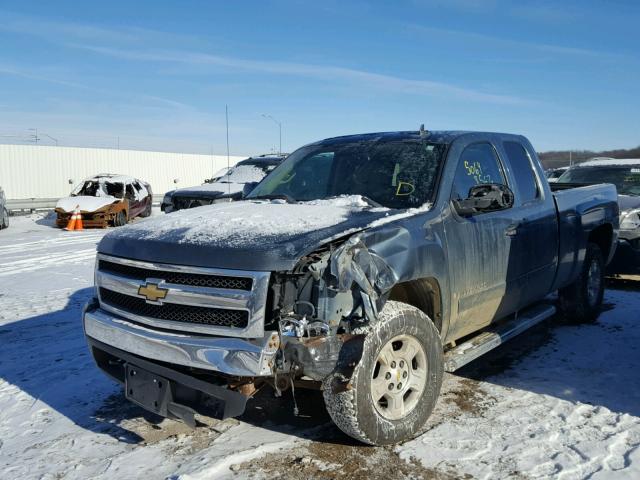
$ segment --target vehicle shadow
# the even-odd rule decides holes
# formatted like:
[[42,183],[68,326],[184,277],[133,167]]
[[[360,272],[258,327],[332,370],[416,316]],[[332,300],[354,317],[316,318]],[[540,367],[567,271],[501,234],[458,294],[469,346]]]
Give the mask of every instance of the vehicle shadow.
[[[0,326],[0,378],[31,396],[35,404],[39,402],[67,418],[80,427],[99,434],[107,434],[123,442],[134,444],[145,443],[145,439],[130,425],[143,425],[159,429],[166,428],[162,418],[148,412],[125,399],[121,386],[104,375],[95,365],[84,338],[81,320],[82,308],[93,294],[93,287],[75,291],[61,309],[22,319]],[[272,388],[266,387],[248,402],[246,412],[239,420],[259,427],[329,442],[355,444],[349,438],[333,426],[323,404],[321,392],[296,389],[296,399],[301,413],[297,416],[293,415],[293,403],[290,391],[284,392],[281,398],[275,398]]]
[[142,416],[142,410],[137,408],[111,409],[109,415],[104,416],[105,402],[120,388],[99,371],[93,361],[84,338],[81,320],[82,307],[93,294],[93,288],[85,288],[72,293],[64,307],[58,310],[0,325],[0,378],[31,396],[34,400],[33,405],[41,403],[63,415],[77,425],[93,432],[110,435],[126,443],[138,443],[141,439],[137,434],[117,426],[126,416]]
[[635,294],[628,291],[640,292],[640,281],[609,282],[609,289],[602,312],[596,323],[583,325],[572,325],[564,323],[557,315],[529,330],[455,372],[456,376],[551,396],[573,402],[605,407],[613,412],[640,416],[640,385],[637,380],[640,367],[640,334],[629,328],[634,319],[640,320],[632,298]]
[[[603,313],[601,320],[591,325],[574,326],[561,324],[555,317],[535,327],[456,372],[456,376],[548,395],[574,402],[603,406],[615,412],[640,416],[640,388],[637,382],[639,340],[630,346],[628,334],[617,323],[617,319],[633,306],[622,306],[622,313],[617,308]],[[157,424],[162,420],[125,400],[121,387],[104,375],[94,364],[84,338],[81,322],[82,305],[94,294],[91,287],[74,292],[62,309],[0,325],[0,378],[13,385],[67,418],[80,427],[99,434],[107,434],[123,442],[134,444],[144,443],[144,438],[130,427],[131,421],[146,421]],[[247,410],[238,420],[254,426],[332,445],[358,448],[363,446],[334,427],[325,408],[321,392],[296,388],[294,403],[291,389],[276,398],[272,389],[266,386],[247,403]],[[594,354],[593,343],[600,345],[600,351]],[[594,369],[603,360],[602,370]],[[295,403],[299,409],[299,415],[294,414]],[[605,344],[597,342],[603,338],[609,339]],[[636,282],[636,290],[640,292],[640,282]],[[616,291],[628,297],[628,292]]]

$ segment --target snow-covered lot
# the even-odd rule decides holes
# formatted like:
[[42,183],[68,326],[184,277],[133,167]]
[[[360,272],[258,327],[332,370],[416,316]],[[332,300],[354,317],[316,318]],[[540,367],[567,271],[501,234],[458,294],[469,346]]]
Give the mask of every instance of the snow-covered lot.
[[596,325],[565,326],[549,321],[453,375],[446,376],[442,397],[424,435],[396,448],[374,448],[357,445],[331,425],[318,392],[297,392],[300,416],[294,417],[290,393],[278,400],[265,390],[250,402],[243,418],[211,423],[192,431],[178,422],[146,420],[143,411],[123,400],[120,389],[94,367],[82,336],[81,307],[91,295],[95,246],[104,231],[67,232],[52,228],[52,221],[35,215],[13,219],[11,229],[0,232],[0,479],[45,478],[165,478],[194,479],[217,478],[498,478],[640,478],[640,281],[614,282],[606,295],[607,308]]

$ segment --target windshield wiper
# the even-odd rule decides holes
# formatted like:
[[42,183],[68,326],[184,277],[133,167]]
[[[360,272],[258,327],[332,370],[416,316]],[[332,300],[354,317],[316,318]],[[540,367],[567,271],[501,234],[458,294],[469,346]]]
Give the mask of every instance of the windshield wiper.
[[296,200],[290,196],[286,194],[264,194],[266,195],[261,195],[249,197],[245,198],[248,200],[258,199],[271,200],[284,200],[288,203],[292,203],[290,204],[296,203]]

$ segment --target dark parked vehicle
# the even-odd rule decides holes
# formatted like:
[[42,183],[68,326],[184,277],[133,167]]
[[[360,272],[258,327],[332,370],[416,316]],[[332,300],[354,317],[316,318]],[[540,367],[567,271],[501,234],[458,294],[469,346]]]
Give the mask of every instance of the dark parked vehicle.
[[85,227],[96,227],[105,228],[110,225],[115,226],[123,226],[137,216],[146,217],[151,216],[152,206],[152,192],[151,187],[148,183],[126,175],[100,174],[84,180],[74,188],[69,197],[62,198],[57,202],[55,210],[57,216],[56,225],[62,228],[66,227],[74,211],[79,210]]
[[[87,305],[82,322],[96,365],[125,386],[125,397],[154,412],[195,425],[194,413],[225,417],[241,414],[255,389],[269,384],[278,392],[308,387],[321,390],[331,419],[347,434],[368,444],[392,444],[420,434],[439,396],[444,371],[455,370],[556,312],[577,323],[597,318],[604,293],[603,271],[614,253],[618,229],[618,204],[614,185],[585,186],[552,193],[532,145],[522,136],[492,133],[431,132],[378,133],[334,138],[304,146],[289,156],[242,201],[178,212],[109,233],[99,243],[95,277],[97,298]],[[557,290],[557,307],[545,298]]]
[[285,155],[264,155],[257,157],[253,157],[239,162],[234,166],[200,186],[183,188],[166,193],[161,204],[161,210],[167,213],[174,211],[202,206],[220,202],[227,202],[239,199],[258,183],[271,171],[284,160]]
[[558,179],[558,183],[567,183],[572,186],[605,182],[616,185],[620,212],[620,230],[618,244],[614,258],[608,268],[608,273],[615,274],[640,274],[640,159],[596,159],[579,164],[571,168]]
[[9,214],[8,209],[6,205],[6,198],[3,190],[0,186],[0,229],[8,228],[9,224]]
[[557,182],[559,177],[569,168],[567,167],[561,167],[559,168],[549,169],[545,171],[545,177],[547,178],[548,182],[552,183]]

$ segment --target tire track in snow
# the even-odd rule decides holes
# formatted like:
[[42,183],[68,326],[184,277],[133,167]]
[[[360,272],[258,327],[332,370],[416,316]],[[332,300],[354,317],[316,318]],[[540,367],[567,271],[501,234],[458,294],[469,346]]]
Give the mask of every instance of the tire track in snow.
[[4,255],[14,253],[28,253],[34,250],[41,249],[48,249],[52,247],[65,246],[86,243],[97,243],[102,238],[103,234],[95,235],[76,237],[67,237],[63,236],[56,238],[38,241],[13,244],[0,246],[0,254]]
[[90,261],[95,258],[96,252],[95,247],[75,252],[63,252],[37,257],[33,257],[25,259],[12,261],[0,264],[0,277],[43,269],[55,265],[85,263]]

